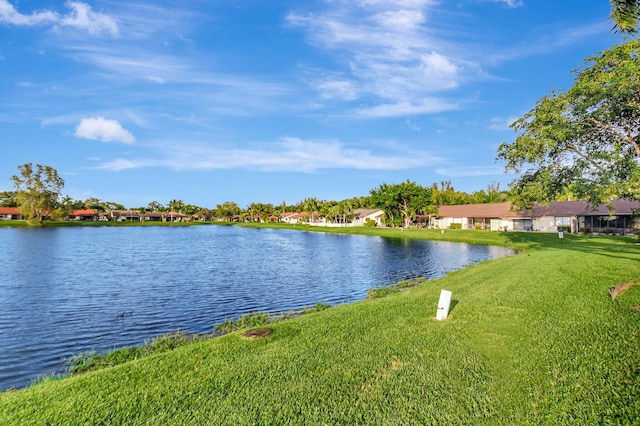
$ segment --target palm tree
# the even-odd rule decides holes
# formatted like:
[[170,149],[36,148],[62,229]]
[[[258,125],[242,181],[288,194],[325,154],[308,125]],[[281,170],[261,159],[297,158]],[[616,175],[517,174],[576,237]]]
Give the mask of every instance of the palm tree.
[[314,214],[319,207],[319,203],[317,199],[315,198],[308,198],[303,201],[303,207],[304,211],[309,212],[311,216],[310,217],[310,225],[313,221],[313,218]]
[[173,222],[173,212],[177,212],[181,213],[185,205],[183,201],[178,199],[173,199],[168,202],[168,207],[170,211],[170,221]]
[[640,16],[640,0],[610,0],[611,6],[611,13],[610,18],[613,22],[615,31],[630,34],[636,33]]

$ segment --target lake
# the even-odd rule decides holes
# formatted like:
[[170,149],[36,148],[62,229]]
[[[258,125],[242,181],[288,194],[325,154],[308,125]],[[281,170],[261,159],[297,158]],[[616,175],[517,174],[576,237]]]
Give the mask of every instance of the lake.
[[222,226],[152,227],[83,227],[30,229],[8,228],[0,230],[0,389],[28,386],[37,376],[65,370],[65,358],[89,351],[103,352],[117,347],[140,345],[158,335],[177,330],[199,333],[211,332],[216,324],[255,311],[286,311],[322,303],[335,305],[364,299],[368,290],[419,277],[434,278],[479,262],[512,254],[512,249],[488,246],[282,230]]

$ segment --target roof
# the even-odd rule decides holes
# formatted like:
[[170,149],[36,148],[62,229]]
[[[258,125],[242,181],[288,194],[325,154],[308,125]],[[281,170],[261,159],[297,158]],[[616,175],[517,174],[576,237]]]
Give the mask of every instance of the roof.
[[530,210],[526,210],[512,209],[510,202],[490,204],[474,204],[447,206],[443,206],[439,207],[439,216],[459,218],[465,217],[474,218],[528,218],[550,216],[558,217],[575,216],[606,216],[615,214],[626,215],[630,215],[640,210],[640,201],[636,200],[622,199],[611,200],[611,205],[606,204],[602,204],[594,208],[586,201],[573,201],[551,202],[545,205],[541,204],[537,204]]
[[305,212],[299,212],[301,213],[296,213],[290,216],[288,216],[288,218],[293,219],[299,219],[310,215],[309,213]]
[[14,207],[0,207],[0,214],[7,215],[17,215],[21,214],[18,208]]
[[95,209],[86,209],[84,210],[76,210],[71,213],[72,216],[85,216],[94,215],[98,214],[98,211]]
[[504,203],[482,204],[470,204],[462,205],[440,206],[438,209],[440,217],[452,217],[459,218],[463,217],[484,218],[512,218],[519,217],[518,213],[511,210],[511,202],[502,202]]
[[356,209],[352,212],[356,218],[362,218],[375,214],[383,215],[384,211],[380,209]]

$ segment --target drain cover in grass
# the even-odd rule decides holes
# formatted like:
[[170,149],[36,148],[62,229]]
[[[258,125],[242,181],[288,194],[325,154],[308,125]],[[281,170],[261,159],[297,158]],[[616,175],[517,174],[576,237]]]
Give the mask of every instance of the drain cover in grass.
[[255,328],[246,331],[242,334],[244,337],[256,339],[254,338],[262,338],[266,337],[271,334],[273,330],[269,328]]

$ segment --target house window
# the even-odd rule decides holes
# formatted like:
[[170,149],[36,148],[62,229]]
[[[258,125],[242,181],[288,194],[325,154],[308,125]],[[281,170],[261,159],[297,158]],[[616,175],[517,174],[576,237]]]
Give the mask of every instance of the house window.
[[571,230],[571,217],[555,217],[555,223],[559,232],[561,230],[568,232],[572,231]]
[[533,229],[533,223],[532,219],[514,219],[513,221],[513,225],[514,231],[532,231]]

